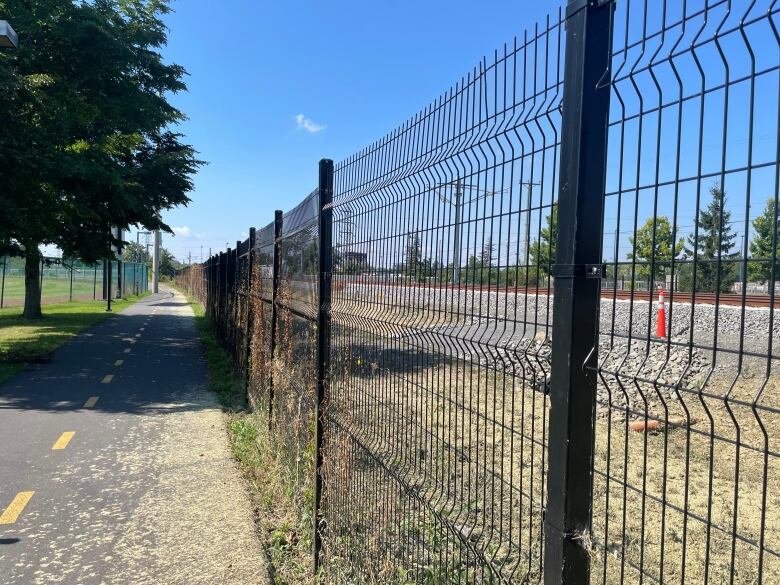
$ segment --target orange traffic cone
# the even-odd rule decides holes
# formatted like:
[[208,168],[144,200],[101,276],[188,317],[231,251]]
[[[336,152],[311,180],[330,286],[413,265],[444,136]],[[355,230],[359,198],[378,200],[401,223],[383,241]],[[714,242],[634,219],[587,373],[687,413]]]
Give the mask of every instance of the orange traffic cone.
[[663,287],[659,287],[659,294],[657,318],[656,335],[657,337],[664,338],[666,337],[666,319],[665,312],[664,291]]

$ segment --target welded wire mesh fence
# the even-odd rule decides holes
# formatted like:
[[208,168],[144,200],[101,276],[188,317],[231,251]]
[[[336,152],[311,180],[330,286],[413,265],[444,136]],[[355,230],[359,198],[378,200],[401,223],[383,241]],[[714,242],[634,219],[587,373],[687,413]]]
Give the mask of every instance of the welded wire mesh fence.
[[[59,303],[76,300],[93,300],[106,298],[107,282],[109,272],[104,262],[88,263],[75,259],[44,257],[40,264],[41,302],[45,304]],[[23,305],[25,292],[25,258],[10,257],[0,257],[0,308]],[[114,297],[122,297],[133,294],[139,294],[148,289],[148,278],[146,263],[112,261],[111,270],[111,289]]]
[[[267,416],[293,492],[312,521],[315,564],[327,579],[339,582],[502,583],[772,583],[780,581],[780,467],[777,426],[780,402],[774,349],[778,234],[778,119],[780,72],[776,0],[574,1],[484,60],[438,99],[391,133],[338,164],[321,162],[319,189],[248,241],[179,274],[179,283],[204,303],[216,329],[248,377],[249,402]],[[240,287],[229,284],[237,261]]]

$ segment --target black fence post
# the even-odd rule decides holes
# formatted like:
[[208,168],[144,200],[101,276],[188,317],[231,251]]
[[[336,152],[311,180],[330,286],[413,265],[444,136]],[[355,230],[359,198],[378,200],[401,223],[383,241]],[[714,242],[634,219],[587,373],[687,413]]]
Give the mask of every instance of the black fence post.
[[107,306],[106,311],[111,313],[112,289],[112,261],[108,260],[107,263],[107,292],[106,296],[107,300]]
[[315,431],[315,470],[313,500],[313,571],[316,576],[319,569],[324,520],[321,507],[324,418],[324,405],[329,378],[330,360],[330,318],[332,267],[332,230],[333,216],[332,205],[334,172],[332,160],[324,159],[319,162],[319,306],[317,321],[317,381],[315,415],[316,424]]
[[232,266],[232,306],[231,310],[232,318],[232,322],[231,345],[233,349],[231,353],[234,357],[234,363],[238,367],[239,359],[238,347],[239,307],[239,291],[240,261],[240,254],[241,242],[236,240],[236,246],[233,257]]
[[224,349],[226,340],[227,328],[226,324],[228,293],[227,289],[229,280],[228,275],[228,259],[230,255],[230,248],[228,247],[226,251],[220,254],[219,271],[219,284],[220,288],[219,311],[218,321],[220,333],[220,341]]
[[[277,305],[278,294],[281,277],[281,241],[283,230],[283,212],[276,209],[274,223],[274,237],[272,275],[272,296],[270,322],[270,338],[269,357],[272,364],[273,362],[276,349],[276,341],[278,314]],[[269,380],[268,397],[269,401],[268,412],[268,422],[269,430],[272,429],[273,423],[274,383],[273,376],[273,367],[270,367]]]
[[73,266],[71,266],[70,269],[69,293],[69,301],[72,302],[73,298]]
[[6,269],[8,258],[6,255],[3,260],[2,277],[2,281],[0,284],[0,308],[3,308],[4,300],[4,289],[5,283]]
[[210,297],[211,287],[210,285],[211,281],[211,256],[203,263],[203,269],[204,289],[205,287],[204,294],[205,314],[208,318],[210,316],[211,306],[211,295]]
[[251,404],[250,397],[251,350],[252,346],[251,342],[253,331],[252,324],[253,320],[252,291],[254,267],[254,258],[253,253],[256,243],[256,229],[250,226],[249,231],[247,270],[245,293],[246,313],[245,344],[245,393],[247,404]]
[[606,165],[607,126],[610,94],[609,73],[614,3],[610,0],[568,0],[558,217],[557,257],[553,272],[555,279],[549,426],[549,465],[545,522],[544,585],[585,585],[589,582],[590,566],[589,539],[593,484],[593,444],[601,273],[601,251]]

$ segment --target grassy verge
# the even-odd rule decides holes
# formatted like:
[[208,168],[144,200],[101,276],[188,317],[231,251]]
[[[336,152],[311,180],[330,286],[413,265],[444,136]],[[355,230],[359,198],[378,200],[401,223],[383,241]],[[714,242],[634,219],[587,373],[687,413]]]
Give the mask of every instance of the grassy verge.
[[140,296],[131,296],[124,300],[115,301],[112,305],[113,313],[105,312],[105,302],[79,301],[43,306],[43,318],[33,321],[22,318],[22,307],[15,307],[0,309],[0,381],[7,379],[22,369],[29,363],[36,363],[48,361],[55,350],[68,340],[88,328],[104,320],[138,300]]
[[278,585],[295,585],[312,583],[310,542],[299,537],[302,531],[298,525],[299,510],[292,493],[285,486],[284,471],[273,447],[266,418],[247,409],[244,393],[244,381],[234,374],[230,359],[215,337],[201,305],[187,297],[196,317],[196,324],[202,339],[208,365],[210,390],[215,393],[228,414],[228,428],[232,451],[250,487],[250,491],[257,514],[258,530],[271,565],[269,569],[274,583]]
[[197,328],[201,337],[208,364],[208,378],[209,389],[216,394],[220,402],[227,410],[234,411],[242,410],[245,406],[243,382],[234,375],[232,365],[228,356],[214,336],[209,322],[204,313],[203,306],[187,297],[189,303],[195,315]]

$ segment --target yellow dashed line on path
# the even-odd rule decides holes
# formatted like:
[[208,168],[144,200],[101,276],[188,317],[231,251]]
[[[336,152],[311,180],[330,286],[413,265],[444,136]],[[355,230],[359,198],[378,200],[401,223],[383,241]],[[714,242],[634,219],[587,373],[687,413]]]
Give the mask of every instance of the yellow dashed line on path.
[[75,434],[72,430],[67,432],[63,432],[57,441],[53,444],[52,450],[60,450],[65,449]]
[[136,339],[137,338],[139,338],[142,336],[140,335],[142,334],[139,333],[135,334]]
[[96,404],[99,399],[99,397],[97,396],[93,396],[88,398],[84,405],[84,408],[93,408]]
[[101,383],[106,384],[110,383],[113,380],[114,376],[115,375],[109,374],[107,375],[106,375],[102,378]]
[[118,367],[123,365],[123,360],[119,359],[121,360],[116,360],[116,363],[115,361],[114,366]]
[[33,491],[25,491],[18,493],[0,517],[0,525],[5,524],[14,524],[32,497],[35,492]]
[[127,354],[128,353],[130,353],[131,349],[132,348],[126,348],[122,351]]

